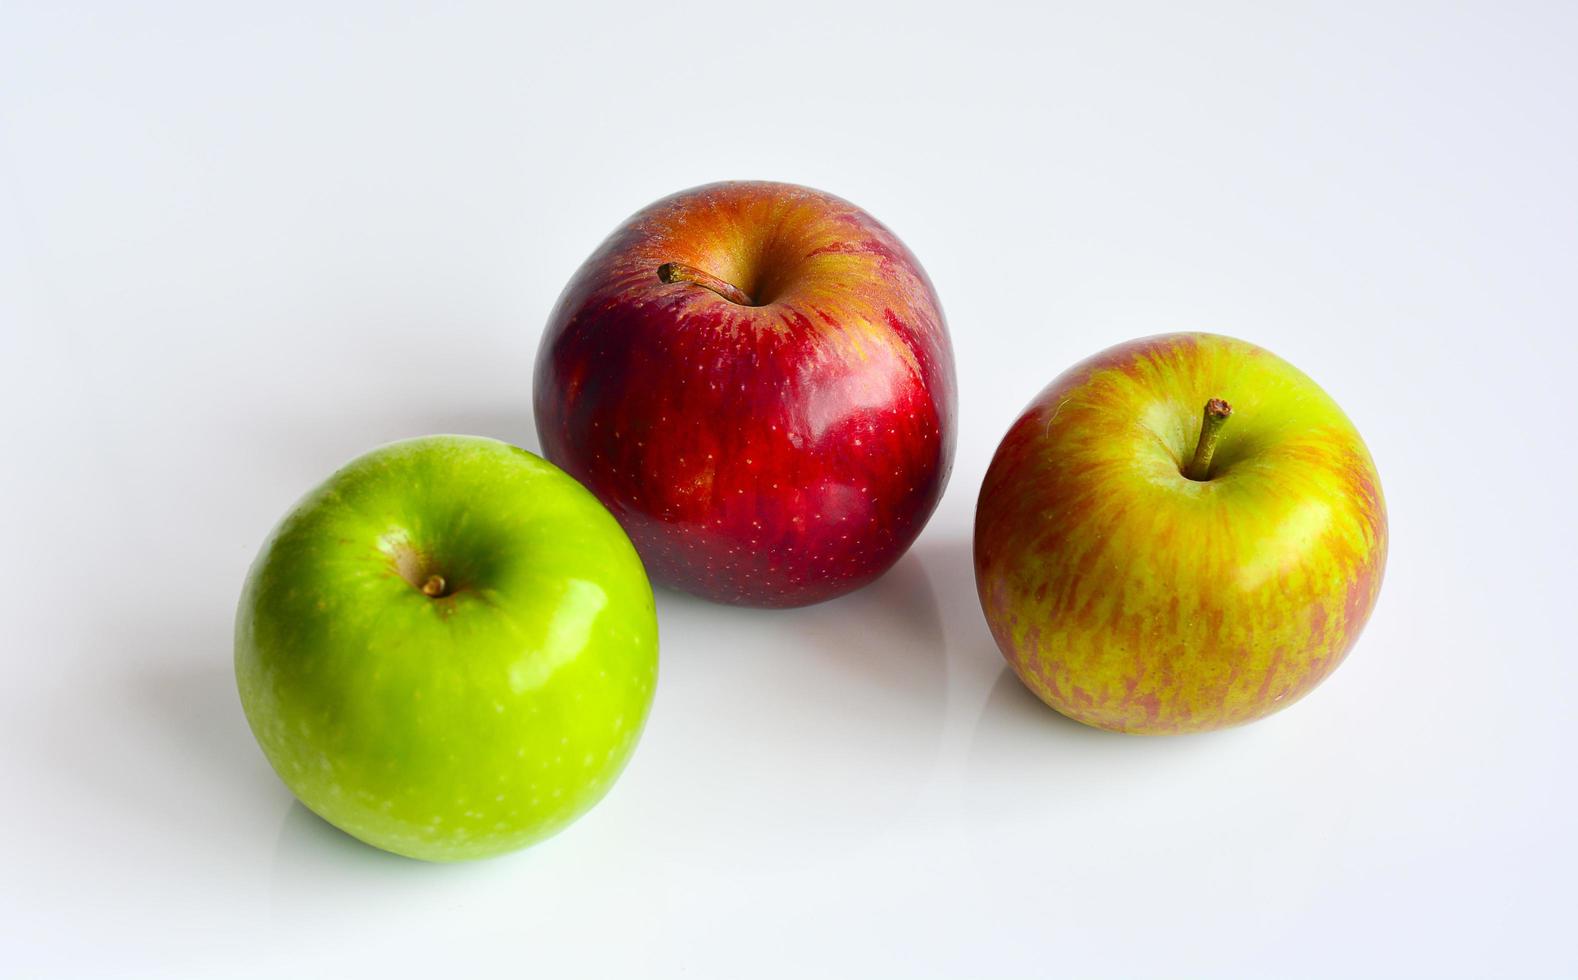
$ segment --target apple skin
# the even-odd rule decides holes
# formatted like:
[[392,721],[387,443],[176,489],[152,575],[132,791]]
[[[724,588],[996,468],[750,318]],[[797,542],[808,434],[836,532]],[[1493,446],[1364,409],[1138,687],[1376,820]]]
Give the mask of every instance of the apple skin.
[[[852,591],[874,580],[897,561],[918,535],[944,492],[954,453],[956,390],[951,345],[936,294],[915,257],[888,229],[847,201],[807,188],[778,183],[731,182],[704,186],[660,200],[629,219],[580,267],[556,305],[539,348],[534,386],[535,420],[545,455],[594,491],[628,531],[654,580],[715,601],[769,607],[806,605]],[[663,282],[656,269],[671,261],[693,266],[740,288],[760,305],[742,305],[693,282]]]
[[[1198,332],[1152,337],[1111,348],[1065,372],[1035,398],[1002,440],[981,488],[975,525],[974,556],[979,597],[996,643],[1021,680],[1047,704],[1076,721],[1114,731],[1153,734],[1205,731],[1252,721],[1292,704],[1326,678],[1351,650],[1377,599],[1387,552],[1387,518],[1378,475],[1363,440],[1333,400],[1297,369],[1254,344]],[[1192,481],[1181,472],[1195,450],[1206,400],[1220,397],[1232,404],[1206,481]]]
[[[568,824],[604,796],[634,750],[652,699],[657,665],[657,635],[652,590],[629,540],[605,509],[565,473],[526,451],[483,437],[437,436],[390,444],[354,460],[301,500],[276,529],[250,570],[238,609],[234,661],[241,700],[252,731],[276,772],[301,802],[341,830],[385,850],[431,862],[492,856],[533,843]],[[431,597],[420,586],[441,575],[447,594]]]

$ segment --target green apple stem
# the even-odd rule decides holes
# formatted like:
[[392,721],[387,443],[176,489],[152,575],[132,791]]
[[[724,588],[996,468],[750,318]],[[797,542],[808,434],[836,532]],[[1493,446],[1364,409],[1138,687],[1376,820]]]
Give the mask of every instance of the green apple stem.
[[1210,465],[1218,443],[1222,427],[1232,413],[1232,408],[1227,402],[1219,398],[1211,398],[1205,405],[1203,419],[1199,439],[1192,458],[1184,470],[1184,474],[1188,479],[1196,481],[1205,481],[1209,479]]
[[712,291],[733,303],[745,306],[752,306],[756,305],[748,295],[730,283],[706,272],[684,264],[669,262],[658,266],[657,277],[664,283],[684,282],[699,285]]
[[432,574],[421,587],[421,592],[430,597],[441,597],[447,594],[447,583],[441,575]]

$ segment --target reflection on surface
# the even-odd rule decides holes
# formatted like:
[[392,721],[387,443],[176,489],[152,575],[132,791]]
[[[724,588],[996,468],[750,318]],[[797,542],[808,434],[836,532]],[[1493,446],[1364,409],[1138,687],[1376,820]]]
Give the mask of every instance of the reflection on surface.
[[1019,678],[1011,668],[1005,664],[1001,668],[981,717],[983,726],[992,718],[997,723],[1024,729],[1028,732],[1042,730],[1059,733],[1065,737],[1097,736],[1111,738],[1116,734],[1081,724],[1058,712],[1040,700]]
[[670,833],[694,839],[699,821],[709,845],[738,856],[742,847],[767,863],[790,859],[779,850],[794,839],[862,838],[880,831],[911,806],[937,765],[947,705],[945,632],[927,569],[911,554],[871,586],[839,599],[795,610],[760,610],[717,605],[664,589],[658,594],[662,647],[659,685],[647,734],[621,790],[644,798],[688,801],[686,808],[649,814],[654,838]]
[[1048,765],[1060,767],[1069,777],[1098,778],[1103,769],[1120,779],[1123,772],[1146,768],[1158,759],[1169,765],[1181,756],[1207,750],[1224,732],[1181,736],[1139,736],[1101,730],[1071,720],[1044,703],[1024,685],[1010,667],[1004,664],[980,713],[971,742],[968,764],[973,775],[1012,776],[1016,773],[1043,771]]
[[787,625],[805,639],[830,667],[848,671],[852,679],[864,681],[889,692],[903,692],[918,702],[913,706],[917,714],[933,712],[939,724],[945,683],[945,639],[935,594],[925,567],[914,556],[906,556],[881,578],[861,591],[834,601],[792,612]]
[[372,871],[384,876],[394,874],[422,875],[425,869],[439,869],[465,866],[424,862],[391,853],[365,843],[333,826],[294,798],[285,812],[275,844],[274,875],[277,899],[279,890],[289,891],[294,880],[305,880],[345,872]]
[[525,852],[488,861],[454,864],[436,864],[408,858],[375,848],[337,829],[297,801],[292,800],[279,827],[269,879],[269,909],[276,921],[366,917],[384,907],[393,912],[415,900],[424,904],[443,901],[448,895],[494,875],[514,861],[529,859]]
[[282,873],[294,865],[313,869],[313,873],[321,873],[325,867],[374,867],[381,871],[399,871],[401,865],[419,869],[423,863],[372,847],[343,832],[318,816],[297,800],[292,800],[284,815],[275,846],[275,875],[277,883]]

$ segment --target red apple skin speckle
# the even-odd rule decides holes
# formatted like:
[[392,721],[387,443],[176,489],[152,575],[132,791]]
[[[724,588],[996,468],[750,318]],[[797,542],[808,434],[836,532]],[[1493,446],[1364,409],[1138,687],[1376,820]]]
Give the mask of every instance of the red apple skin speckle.
[[[643,209],[613,233],[579,269],[556,304],[539,350],[534,382],[535,417],[544,454],[589,487],[625,526],[654,580],[718,602],[769,607],[799,606],[835,597],[866,585],[894,564],[918,535],[945,490],[955,448],[956,385],[951,345],[936,293],[916,259],[888,229],[861,210],[832,195],[788,184],[731,181],[682,192]],[[655,271],[666,262],[702,270],[744,291],[757,305],[740,305],[695,282],[662,282]]]

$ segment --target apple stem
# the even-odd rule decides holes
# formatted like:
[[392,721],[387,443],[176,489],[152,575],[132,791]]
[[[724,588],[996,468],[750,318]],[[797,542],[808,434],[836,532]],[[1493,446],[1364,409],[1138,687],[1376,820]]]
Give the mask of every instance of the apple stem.
[[1219,398],[1211,398],[1205,405],[1199,440],[1192,458],[1184,470],[1184,474],[1188,479],[1196,481],[1205,481],[1209,479],[1210,465],[1218,443],[1222,427],[1232,413],[1232,408],[1227,402]]
[[446,588],[447,584],[445,580],[441,575],[432,574],[421,587],[421,591],[426,595],[430,597],[440,597],[446,594]]
[[669,262],[659,266],[657,270],[657,278],[664,283],[684,282],[699,285],[712,291],[733,303],[745,306],[755,306],[754,301],[740,289],[724,280],[696,268],[679,263]]

